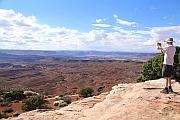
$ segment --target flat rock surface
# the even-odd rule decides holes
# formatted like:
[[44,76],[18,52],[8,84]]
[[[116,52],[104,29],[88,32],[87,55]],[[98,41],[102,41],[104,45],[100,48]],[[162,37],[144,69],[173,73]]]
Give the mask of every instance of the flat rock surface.
[[180,84],[173,81],[172,87],[176,93],[170,94],[163,94],[159,92],[164,86],[164,79],[160,79],[158,80],[147,81],[143,83],[121,84],[114,86],[110,92],[101,94],[101,95],[88,98],[78,101],[74,102],[68,106],[58,110],[45,111],[41,110],[37,110],[21,114],[18,118],[8,118],[14,120],[180,120]]

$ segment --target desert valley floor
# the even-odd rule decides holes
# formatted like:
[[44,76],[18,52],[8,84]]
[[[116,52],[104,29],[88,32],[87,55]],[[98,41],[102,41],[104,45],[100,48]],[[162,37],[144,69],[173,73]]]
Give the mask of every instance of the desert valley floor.
[[127,60],[100,61],[72,60],[58,60],[51,59],[47,60],[42,60],[31,62],[27,62],[5,61],[0,62],[0,89],[11,89],[16,88],[31,89],[37,92],[54,95],[67,94],[74,94],[78,93],[79,89],[85,87],[92,87],[95,91],[96,94],[100,92],[110,91],[111,87],[119,83],[124,83],[135,82],[135,78],[140,74],[140,69],[143,63],[141,62],[135,62]]

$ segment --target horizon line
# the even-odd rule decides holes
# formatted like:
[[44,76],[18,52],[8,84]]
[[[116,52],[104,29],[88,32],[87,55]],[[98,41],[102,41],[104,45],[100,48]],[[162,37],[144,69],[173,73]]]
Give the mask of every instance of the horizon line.
[[105,53],[114,52],[114,53],[117,52],[132,53],[159,53],[154,51],[155,52],[149,52],[135,51],[120,51],[116,50],[118,51],[113,51],[99,50],[68,50],[64,49],[60,50],[45,50],[41,49],[43,50],[35,49],[1,49],[0,47],[0,52],[2,50],[17,51],[39,51],[52,52],[61,51],[65,51],[69,52],[67,51],[72,52],[107,52]]

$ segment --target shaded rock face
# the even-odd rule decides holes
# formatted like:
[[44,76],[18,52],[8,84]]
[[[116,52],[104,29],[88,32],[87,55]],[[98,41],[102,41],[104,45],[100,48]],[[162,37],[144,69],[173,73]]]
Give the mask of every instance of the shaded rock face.
[[164,86],[164,79],[158,79],[160,80],[148,81],[143,83],[123,84],[119,84],[113,87],[109,93],[104,93],[100,95],[74,102],[68,106],[58,110],[46,111],[37,110],[21,114],[16,118],[9,118],[12,120],[180,120],[180,84],[173,82],[173,88],[176,93],[170,94],[163,94],[159,92]]

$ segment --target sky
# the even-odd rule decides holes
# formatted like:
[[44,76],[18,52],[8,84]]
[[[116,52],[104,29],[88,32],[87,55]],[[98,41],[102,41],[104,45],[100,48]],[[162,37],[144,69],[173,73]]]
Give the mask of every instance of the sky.
[[157,52],[156,47],[156,42],[161,42],[165,45],[163,41],[170,37],[174,38],[176,47],[180,45],[180,0],[0,0],[0,49],[9,49],[32,50],[86,50],[109,51],[117,51],[140,52]]

